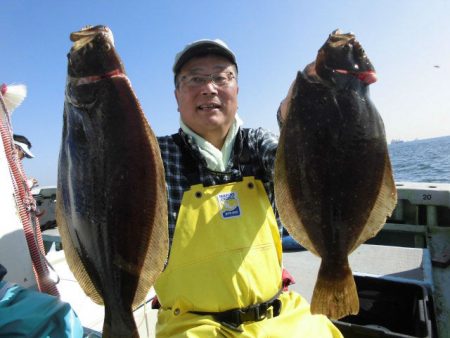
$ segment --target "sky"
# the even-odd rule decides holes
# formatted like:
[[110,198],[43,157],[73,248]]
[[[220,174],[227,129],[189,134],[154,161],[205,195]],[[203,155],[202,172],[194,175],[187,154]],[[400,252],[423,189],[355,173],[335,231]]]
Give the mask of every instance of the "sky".
[[40,0],[0,0],[0,84],[26,84],[28,91],[27,99],[11,114],[14,133],[26,135],[33,144],[34,159],[23,161],[27,176],[36,178],[41,186],[56,185],[59,148],[61,140],[65,81],[67,73],[67,54],[71,46],[69,35],[86,25],[106,24],[113,32],[117,51],[121,57],[134,90],[152,128],[158,136],[175,133],[180,124],[174,93],[172,67],[175,54],[188,43],[203,38],[219,38],[225,41],[236,54],[239,68],[239,114],[246,127],[262,127],[278,133],[275,113],[297,72],[315,59],[317,52],[332,31],[338,28],[345,32],[353,32],[366,51],[377,72],[378,81],[370,86],[370,96],[384,121],[388,141],[394,139],[411,140],[450,135],[450,92],[448,82],[450,74],[450,0],[344,0],[340,1],[266,0],[229,0],[225,1],[183,0],[152,1],[148,0]]

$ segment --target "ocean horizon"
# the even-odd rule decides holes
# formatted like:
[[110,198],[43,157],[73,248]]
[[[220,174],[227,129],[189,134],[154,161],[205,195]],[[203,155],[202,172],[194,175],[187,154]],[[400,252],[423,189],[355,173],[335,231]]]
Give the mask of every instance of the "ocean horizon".
[[388,147],[394,174],[395,181],[418,182],[450,183],[450,135],[426,139],[421,139],[406,141],[392,140]]

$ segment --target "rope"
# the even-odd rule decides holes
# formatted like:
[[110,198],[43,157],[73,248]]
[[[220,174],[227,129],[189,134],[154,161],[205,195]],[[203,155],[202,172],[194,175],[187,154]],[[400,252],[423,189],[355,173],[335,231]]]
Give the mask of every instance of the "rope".
[[0,106],[4,113],[0,118],[0,131],[5,153],[9,167],[13,184],[15,200],[23,227],[31,258],[33,270],[39,291],[52,295],[59,296],[58,290],[54,281],[49,278],[49,273],[44,252],[45,252],[38,218],[36,216],[36,203],[27,184],[27,179],[21,163],[14,149],[12,129],[7,108],[3,99],[3,96],[0,92]]

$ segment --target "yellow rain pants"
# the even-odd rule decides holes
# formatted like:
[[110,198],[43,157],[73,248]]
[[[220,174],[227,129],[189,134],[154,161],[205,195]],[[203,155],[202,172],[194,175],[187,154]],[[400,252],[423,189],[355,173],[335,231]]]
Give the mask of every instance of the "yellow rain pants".
[[156,338],[173,337],[305,337],[343,337],[326,316],[310,314],[309,305],[301,296],[293,292],[283,292],[279,298],[282,303],[281,313],[273,318],[271,307],[263,320],[243,323],[239,328],[242,332],[231,329],[215,321],[212,316],[195,314],[190,312],[220,312],[236,308],[244,308],[250,305],[267,301],[277,294],[281,288],[282,252],[277,223],[262,183],[252,177],[245,177],[243,181],[209,187],[195,185],[184,193],[174,235],[169,261],[167,266],[155,283],[155,289],[161,306],[156,327]]

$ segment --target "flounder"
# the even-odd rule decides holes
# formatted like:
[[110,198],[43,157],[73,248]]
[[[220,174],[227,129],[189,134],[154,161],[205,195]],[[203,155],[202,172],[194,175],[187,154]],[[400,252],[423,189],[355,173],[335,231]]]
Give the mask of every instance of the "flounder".
[[115,49],[111,30],[104,26],[86,27],[70,35],[73,45],[68,55],[68,73],[65,95],[62,141],[59,156],[56,216],[64,250],[68,264],[85,293],[97,303],[105,305],[105,316],[103,330],[103,337],[138,337],[132,310],[143,302],[156,278],[163,269],[168,252],[167,201],[163,164],[157,140],[148,123],[126,75],[121,61]]
[[332,33],[319,51],[315,63],[298,73],[293,86],[286,119],[282,126],[275,168],[275,193],[277,206],[283,223],[293,238],[322,259],[311,303],[311,312],[324,314],[335,319],[359,312],[359,302],[356,287],[347,256],[360,245],[379,231],[395,207],[397,196],[388,151],[383,121],[369,97],[368,85],[376,81],[375,71],[365,52],[352,33],[344,34],[337,30]]

